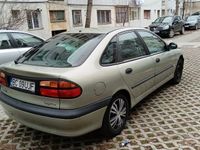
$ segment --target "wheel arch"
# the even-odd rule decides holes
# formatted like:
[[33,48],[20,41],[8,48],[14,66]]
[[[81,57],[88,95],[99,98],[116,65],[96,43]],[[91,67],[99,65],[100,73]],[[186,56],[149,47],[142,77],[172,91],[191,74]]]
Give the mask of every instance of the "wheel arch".
[[120,94],[124,95],[127,99],[129,104],[129,109],[131,109],[131,96],[128,90],[124,89],[120,89],[122,90],[118,90],[114,95],[113,93],[113,97],[116,95]]

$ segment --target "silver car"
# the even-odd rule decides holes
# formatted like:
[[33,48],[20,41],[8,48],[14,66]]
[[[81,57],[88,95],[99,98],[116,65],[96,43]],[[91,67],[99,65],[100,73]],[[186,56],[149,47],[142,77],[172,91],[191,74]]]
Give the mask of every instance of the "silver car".
[[33,47],[44,42],[44,39],[41,38],[26,32],[11,30],[0,30],[0,64],[6,63],[14,60],[32,47]]
[[1,103],[5,111],[10,117],[23,124],[35,129],[54,134],[65,136],[78,136],[100,128],[101,128],[103,133],[109,136],[114,136],[120,133],[123,129],[126,123],[131,108],[144,98],[166,82],[170,81],[175,84],[179,83],[182,75],[184,60],[181,50],[177,49],[177,45],[173,43],[167,44],[159,37],[153,33],[145,29],[125,28],[120,29],[104,30],[105,31],[95,29],[64,33],[54,36],[39,47],[35,48],[21,56],[14,62],[2,65],[0,69],[0,76],[1,90],[0,95]]

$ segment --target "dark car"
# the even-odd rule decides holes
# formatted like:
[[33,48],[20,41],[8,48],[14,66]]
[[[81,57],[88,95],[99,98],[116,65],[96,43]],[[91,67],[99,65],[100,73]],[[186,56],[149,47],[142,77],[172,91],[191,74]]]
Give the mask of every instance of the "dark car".
[[191,15],[200,15],[200,11],[198,12],[196,12]]
[[184,34],[185,29],[184,26],[184,22],[181,18],[180,16],[163,16],[158,18],[153,22],[152,23],[149,27],[150,30],[159,35],[162,36],[164,35],[172,38],[172,36],[173,38],[176,32],[181,32],[179,33]]
[[200,16],[196,15],[192,15],[192,16],[187,17],[185,24],[185,28],[188,29],[193,29],[198,30],[196,29],[200,28]]

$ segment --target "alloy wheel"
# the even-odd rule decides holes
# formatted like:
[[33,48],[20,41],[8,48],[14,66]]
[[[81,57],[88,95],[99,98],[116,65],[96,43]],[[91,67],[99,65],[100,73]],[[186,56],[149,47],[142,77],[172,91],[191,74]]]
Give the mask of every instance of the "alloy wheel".
[[121,98],[119,98],[115,100],[111,106],[109,117],[109,121],[111,128],[114,128],[112,129],[117,130],[123,126],[126,120],[127,113],[125,101]]

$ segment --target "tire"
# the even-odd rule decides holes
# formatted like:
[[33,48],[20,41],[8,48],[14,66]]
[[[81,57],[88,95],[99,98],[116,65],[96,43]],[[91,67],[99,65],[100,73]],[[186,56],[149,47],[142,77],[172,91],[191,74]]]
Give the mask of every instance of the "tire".
[[121,94],[116,94],[112,99],[108,107],[107,106],[106,114],[105,112],[102,128],[102,134],[108,137],[113,137],[121,133],[121,132],[124,128],[127,120],[130,109],[129,108],[129,104],[127,99],[126,96],[125,96]]
[[181,57],[178,61],[177,65],[175,70],[173,79],[171,80],[173,84],[177,84],[180,83],[182,76],[183,69],[184,63],[183,57],[182,59]]
[[170,29],[169,33],[168,37],[169,35],[169,38],[173,38],[175,34],[175,33],[173,29]]
[[198,29],[198,25],[196,23],[195,28],[196,31]]
[[184,34],[185,33],[185,29],[183,25],[180,32],[180,34]]

